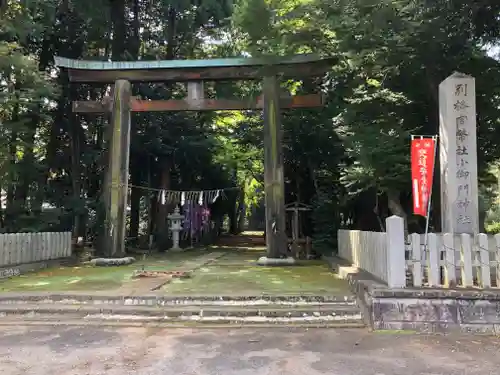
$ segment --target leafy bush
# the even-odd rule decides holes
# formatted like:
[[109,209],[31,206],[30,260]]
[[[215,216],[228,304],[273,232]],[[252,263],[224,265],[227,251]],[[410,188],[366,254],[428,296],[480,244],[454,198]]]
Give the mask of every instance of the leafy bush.
[[496,221],[489,224],[486,227],[486,232],[489,234],[496,234],[500,233],[500,222],[496,222]]

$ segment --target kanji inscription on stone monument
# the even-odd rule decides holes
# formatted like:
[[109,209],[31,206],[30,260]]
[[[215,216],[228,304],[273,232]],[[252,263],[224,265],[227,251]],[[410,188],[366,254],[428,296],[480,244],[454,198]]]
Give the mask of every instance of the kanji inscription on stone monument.
[[479,233],[478,197],[477,164],[476,114],[475,91],[475,78],[459,73],[454,73],[440,84],[439,91],[440,125],[440,155],[441,177],[441,212],[443,232],[448,233]]

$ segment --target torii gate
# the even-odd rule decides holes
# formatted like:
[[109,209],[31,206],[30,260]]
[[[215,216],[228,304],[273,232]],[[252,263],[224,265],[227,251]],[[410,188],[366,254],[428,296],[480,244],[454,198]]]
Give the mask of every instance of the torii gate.
[[[125,252],[125,236],[130,144],[130,112],[157,111],[198,111],[264,109],[264,145],[266,236],[267,254],[269,258],[277,258],[286,253],[287,248],[285,199],[280,108],[309,108],[322,106],[322,97],[318,94],[300,96],[280,95],[279,78],[296,78],[322,75],[332,67],[332,59],[321,59],[316,56],[304,54],[290,57],[234,58],[201,60],[122,61],[107,62],[74,60],[55,56],[55,65],[67,70],[70,82],[79,83],[97,83],[114,84],[113,97],[106,97],[102,102],[90,101],[73,101],[73,112],[94,113],[111,112],[111,132],[108,175],[109,189],[106,193],[105,206],[106,215],[105,230],[105,246],[113,256],[122,256]],[[254,80],[263,78],[263,95],[256,98],[236,99],[204,99],[203,81],[230,80]],[[131,82],[187,82],[188,95],[186,100],[142,100],[131,96]]]

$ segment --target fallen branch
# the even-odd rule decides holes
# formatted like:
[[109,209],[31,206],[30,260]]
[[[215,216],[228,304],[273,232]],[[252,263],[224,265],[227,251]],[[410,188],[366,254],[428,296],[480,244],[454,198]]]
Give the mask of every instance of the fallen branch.
[[154,271],[139,270],[135,271],[132,277],[135,278],[156,277],[161,277],[182,278],[189,278],[190,276],[191,275],[187,272],[183,271]]

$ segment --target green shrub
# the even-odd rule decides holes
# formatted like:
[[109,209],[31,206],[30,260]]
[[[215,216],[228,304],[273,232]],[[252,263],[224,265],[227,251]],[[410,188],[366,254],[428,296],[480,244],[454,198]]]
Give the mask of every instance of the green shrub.
[[489,234],[496,234],[500,233],[500,222],[496,222],[496,221],[486,225],[486,232]]

